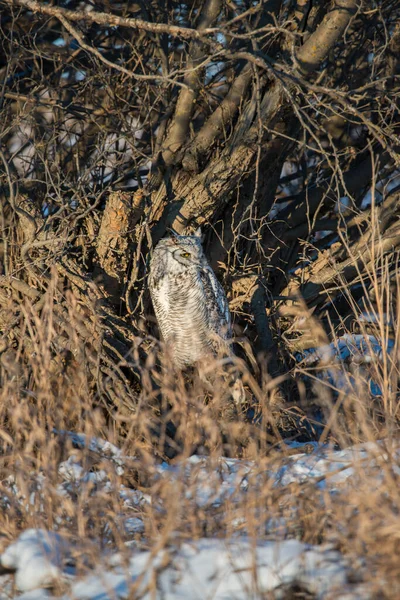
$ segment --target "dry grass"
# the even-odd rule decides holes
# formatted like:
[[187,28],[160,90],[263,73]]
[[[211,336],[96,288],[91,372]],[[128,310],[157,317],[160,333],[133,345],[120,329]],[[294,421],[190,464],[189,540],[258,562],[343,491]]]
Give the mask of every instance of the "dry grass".
[[[104,399],[89,372],[89,358],[78,332],[84,315],[71,293],[67,299],[69,325],[62,334],[64,348],[60,349],[60,334],[51,294],[58,285],[55,277],[39,314],[29,299],[8,307],[10,312],[19,313],[23,321],[22,331],[29,343],[16,340],[13,351],[3,354],[1,368],[1,481],[3,548],[25,528],[38,527],[60,531],[75,543],[77,565],[82,574],[97,562],[106,548],[115,548],[128,557],[132,543],[155,552],[183,542],[209,536],[229,538],[243,532],[256,540],[294,537],[311,544],[332,543],[354,564],[354,575],[366,582],[374,598],[397,598],[400,584],[398,571],[400,496],[398,481],[398,330],[387,326],[387,308],[392,309],[395,300],[386,301],[387,288],[376,285],[375,303],[368,308],[376,312],[377,322],[368,328],[356,313],[354,318],[364,335],[374,333],[385,349],[389,333],[394,342],[394,349],[365,365],[339,364],[332,368],[348,387],[335,391],[335,380],[324,381],[318,376],[329,367],[321,362],[315,367],[298,367],[276,382],[248,370],[243,374],[255,410],[250,414],[246,408],[234,415],[227,413],[222,379],[214,394],[206,393],[199,379],[174,375],[170,365],[159,366],[157,342],[147,339],[147,362],[142,363],[136,350],[115,369],[132,367],[141,374],[139,404],[135,412],[104,405]],[[368,459],[354,460],[352,478],[336,485],[336,493],[328,493],[335,473],[276,486],[276,472],[293,459],[282,439],[315,430],[320,441],[330,441],[343,449],[353,444],[382,440],[382,447],[374,446]],[[61,435],[63,431],[75,431],[116,444],[126,458],[122,470],[107,450],[79,447],[70,436]],[[232,479],[231,493],[221,496],[221,483],[228,467],[222,456],[242,457],[243,461]],[[279,403],[279,386],[292,386],[295,392],[294,375],[302,384],[291,405]],[[137,533],[128,532],[125,525],[127,517],[141,518],[145,529]],[[67,478],[64,460],[82,467],[81,479]],[[159,464],[170,456],[177,469],[160,475]],[[182,466],[193,453],[206,455],[205,463]],[[372,376],[382,394],[372,399],[366,381]],[[129,507],[120,492],[121,485],[131,499]],[[100,383],[103,388],[114,383],[111,376]],[[206,485],[208,502],[200,501]],[[319,430],[312,423],[320,417]],[[308,429],[303,426],[307,418],[311,424]],[[243,476],[247,483],[243,492]]]

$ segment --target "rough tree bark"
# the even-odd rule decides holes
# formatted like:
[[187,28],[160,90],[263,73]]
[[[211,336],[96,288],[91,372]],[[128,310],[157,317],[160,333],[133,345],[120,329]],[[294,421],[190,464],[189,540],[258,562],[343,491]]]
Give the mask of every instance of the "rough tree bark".
[[[192,2],[111,3],[108,13],[94,3],[88,11],[84,2],[72,10],[31,0],[8,0],[2,3],[0,76],[1,146],[1,195],[0,352],[15,351],[29,365],[36,323],[50,294],[55,308],[53,356],[62,349],[87,365],[91,388],[107,407],[124,406],[135,413],[144,387],[156,395],[158,382],[148,379],[153,363],[154,332],[146,286],[146,271],[152,247],[171,229],[181,234],[202,226],[210,261],[225,285],[238,328],[245,331],[252,348],[274,356],[273,373],[291,360],[282,335],[277,340],[273,333],[286,327],[277,310],[300,292],[315,311],[339,297],[344,285],[359,300],[358,282],[369,285],[371,268],[390,258],[396,269],[400,238],[397,225],[399,47],[399,7],[390,0],[382,2],[379,10],[368,0],[301,1],[261,0],[257,4],[208,0]],[[78,315],[75,336],[69,325],[72,313]]]

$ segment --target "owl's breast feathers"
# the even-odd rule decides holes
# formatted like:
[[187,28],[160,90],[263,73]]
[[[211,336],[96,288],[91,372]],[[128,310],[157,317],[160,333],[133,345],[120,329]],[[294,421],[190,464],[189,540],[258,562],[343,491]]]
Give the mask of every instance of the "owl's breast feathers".
[[201,268],[189,269],[173,276],[165,274],[153,284],[150,281],[150,289],[157,319],[163,339],[172,352],[174,361],[179,368],[194,363],[206,354],[218,351],[218,339],[225,344],[231,335],[229,307],[224,291],[211,268],[206,266]]

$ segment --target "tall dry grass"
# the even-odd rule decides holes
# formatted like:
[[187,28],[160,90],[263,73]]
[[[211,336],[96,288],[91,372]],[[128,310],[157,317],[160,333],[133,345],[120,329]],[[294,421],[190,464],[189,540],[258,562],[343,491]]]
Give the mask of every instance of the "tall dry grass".
[[[341,363],[322,362],[309,366],[299,363],[277,380],[239,360],[249,397],[249,405],[232,412],[226,411],[227,381],[222,377],[212,391],[194,374],[177,375],[161,355],[159,342],[142,334],[148,350],[146,362],[141,361],[137,346],[114,369],[131,368],[140,374],[139,403],[135,411],[104,404],[105,387],[115,385],[112,376],[93,382],[94,358],[78,333],[86,315],[72,293],[66,295],[67,325],[61,333],[54,298],[59,281],[54,273],[40,311],[29,299],[11,300],[8,309],[22,320],[23,339],[16,339],[12,349],[2,354],[0,399],[2,548],[26,528],[35,527],[58,530],[74,543],[77,568],[83,574],[113,548],[127,558],[133,546],[157,551],[206,536],[230,538],[243,534],[255,540],[295,538],[315,545],[329,543],[341,551],[354,567],[354,578],[364,581],[373,598],[397,599],[400,590],[399,569],[400,496],[398,458],[398,379],[399,375],[398,290],[399,277],[379,249],[379,239],[361,265],[373,283],[371,290],[365,287],[364,306],[357,305],[343,283],[343,291],[353,312],[351,329],[339,319],[326,333],[326,342],[357,331],[365,336],[365,353],[371,352],[368,362],[360,356]],[[369,456],[354,457],[352,477],[335,484],[335,493],[330,492],[335,477],[349,465],[318,478],[277,485],[275,473],[293,461],[293,452],[284,439],[305,441],[299,451],[308,451],[307,439],[331,444],[331,450],[369,442]],[[110,449],[79,445],[67,431],[114,443],[126,458],[117,460]],[[307,333],[320,340],[322,321],[297,302]],[[223,457],[241,458],[230,480],[229,494],[221,491],[230,467]],[[126,528],[127,518],[140,518],[144,526],[133,532]],[[374,335],[383,349],[379,356],[369,348],[368,335]],[[293,402],[283,403],[281,386],[293,386]],[[177,468],[160,473],[161,461],[169,461]],[[370,392],[372,378],[379,393],[373,397]],[[374,323],[364,321],[366,312],[374,314]],[[198,462],[189,459],[194,453],[206,457]],[[394,341],[391,353],[386,352],[389,338]]]

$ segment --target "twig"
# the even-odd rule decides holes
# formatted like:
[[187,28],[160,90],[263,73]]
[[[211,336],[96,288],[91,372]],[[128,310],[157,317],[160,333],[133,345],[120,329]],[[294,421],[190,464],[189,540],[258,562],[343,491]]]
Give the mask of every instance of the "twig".
[[33,12],[45,14],[60,19],[67,19],[70,21],[86,21],[106,26],[114,26],[127,27],[133,29],[137,29],[153,33],[165,33],[177,37],[181,37],[185,39],[203,39],[208,35],[213,34],[220,30],[213,28],[206,28],[200,31],[194,29],[159,23],[153,23],[134,18],[121,17],[115,14],[93,11],[88,12],[68,10],[60,7],[52,6],[33,0],[5,0],[9,4],[18,4],[32,10]]

